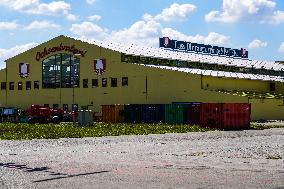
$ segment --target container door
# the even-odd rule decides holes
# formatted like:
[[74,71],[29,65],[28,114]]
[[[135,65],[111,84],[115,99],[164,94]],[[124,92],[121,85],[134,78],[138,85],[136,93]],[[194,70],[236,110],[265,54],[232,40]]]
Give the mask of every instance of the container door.
[[202,104],[201,105],[201,121],[200,125],[203,127],[216,128],[223,128],[223,120],[222,108],[223,108],[221,103],[204,103]]
[[201,104],[199,103],[193,103],[188,105],[187,116],[187,121],[186,123],[190,125],[200,125],[200,112]]
[[236,129],[245,129],[249,128],[250,124],[250,111],[251,113],[250,106],[251,108],[250,104],[244,103],[227,103],[222,106],[224,106],[223,110],[224,112],[223,117],[224,123],[224,128],[229,130]]

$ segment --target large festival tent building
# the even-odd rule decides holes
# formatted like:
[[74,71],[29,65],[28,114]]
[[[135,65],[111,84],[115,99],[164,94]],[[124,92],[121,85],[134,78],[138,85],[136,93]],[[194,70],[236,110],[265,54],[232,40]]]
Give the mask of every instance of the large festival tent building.
[[[278,62],[261,61],[248,59],[246,52],[241,48],[240,53],[245,57],[233,58],[230,49],[225,49],[229,56],[220,56],[207,53],[186,51],[186,49],[159,48],[140,46],[133,44],[121,44],[109,42],[91,41],[83,39],[75,39],[61,35],[13,57],[6,61],[6,68],[0,70],[0,81],[1,85],[0,96],[0,107],[16,107],[25,109],[34,104],[47,105],[67,109],[71,112],[72,107],[79,107],[86,106],[96,112],[101,112],[101,105],[122,104],[169,104],[176,102],[235,103],[251,103],[251,120],[260,120],[284,119],[284,65]],[[175,41],[168,38],[161,38],[160,42],[165,47],[179,44],[187,49],[188,43]],[[206,45],[201,46],[199,51],[205,49]]]

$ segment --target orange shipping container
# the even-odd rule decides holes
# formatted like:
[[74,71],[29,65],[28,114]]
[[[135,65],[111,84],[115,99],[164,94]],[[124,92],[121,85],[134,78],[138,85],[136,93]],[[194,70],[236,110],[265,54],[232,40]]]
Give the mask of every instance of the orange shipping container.
[[124,121],[124,105],[102,105],[102,121],[106,123],[123,123]]

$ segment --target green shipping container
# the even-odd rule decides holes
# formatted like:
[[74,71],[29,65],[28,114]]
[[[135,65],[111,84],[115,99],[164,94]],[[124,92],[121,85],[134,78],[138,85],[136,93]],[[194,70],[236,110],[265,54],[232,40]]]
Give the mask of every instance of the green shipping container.
[[166,104],[165,107],[165,123],[170,124],[176,125],[180,124],[184,124],[186,119],[187,105],[181,104]]

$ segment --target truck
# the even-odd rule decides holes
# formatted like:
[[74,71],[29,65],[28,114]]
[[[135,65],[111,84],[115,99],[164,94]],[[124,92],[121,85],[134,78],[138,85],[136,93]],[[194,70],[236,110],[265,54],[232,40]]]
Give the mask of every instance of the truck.
[[27,109],[28,119],[28,123],[53,123],[54,121],[54,116],[52,114],[52,109],[49,108],[49,107],[37,105],[31,105],[31,107]]

